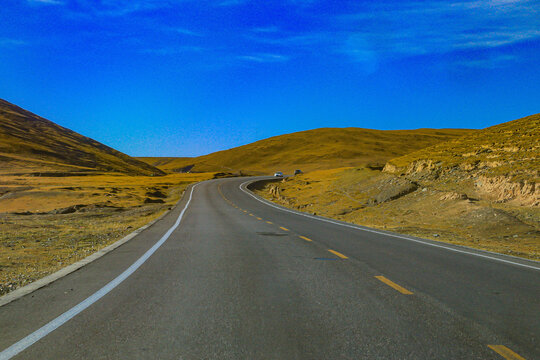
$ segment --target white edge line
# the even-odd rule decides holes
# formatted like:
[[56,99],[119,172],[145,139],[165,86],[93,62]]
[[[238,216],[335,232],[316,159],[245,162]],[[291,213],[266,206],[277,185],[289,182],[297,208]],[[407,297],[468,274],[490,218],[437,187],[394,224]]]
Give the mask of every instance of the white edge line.
[[[173,210],[166,210],[162,215],[130,233],[124,237],[109,245],[76,262],[65,267],[53,273],[22,287],[12,291],[0,297],[0,307],[29,294],[65,276],[98,259],[132,239],[143,231],[159,221]],[[178,205],[174,205],[173,209],[177,206]]]
[[184,214],[188,207],[192,199],[193,191],[198,184],[191,188],[190,196],[186,204],[175,223],[158,241],[127,269],[113,280],[96,292],[75,306],[24,338],[20,340],[6,349],[0,352],[0,360],[7,360],[12,358],[68,321],[100,299],[125,280],[139,268],[169,237],[175,229],[179,226]]
[[[277,209],[283,211],[321,221],[359,230],[388,236],[402,239],[426,245],[444,249],[456,252],[489,259],[501,262],[523,267],[535,270],[540,271],[540,267],[520,263],[491,256],[480,254],[473,252],[454,248],[421,240],[399,235],[353,225],[330,220],[325,218],[311,215],[291,210],[281,207],[260,198],[254,194],[249,190],[244,189],[248,183],[253,183],[262,180],[250,180],[240,184],[239,189],[256,200],[262,203]],[[529,262],[534,260],[525,260]],[[502,256],[506,255],[500,254]]]

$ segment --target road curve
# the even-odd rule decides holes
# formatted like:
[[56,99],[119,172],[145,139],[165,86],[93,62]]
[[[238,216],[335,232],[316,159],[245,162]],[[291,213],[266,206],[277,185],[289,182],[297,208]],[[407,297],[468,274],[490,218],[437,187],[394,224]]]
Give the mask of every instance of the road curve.
[[249,179],[235,178],[202,182],[190,191],[173,211],[129,242],[68,276],[0,308],[0,359],[369,359],[540,359],[540,268],[538,263],[407,237],[399,237],[334,221],[320,220],[267,204],[239,186]]

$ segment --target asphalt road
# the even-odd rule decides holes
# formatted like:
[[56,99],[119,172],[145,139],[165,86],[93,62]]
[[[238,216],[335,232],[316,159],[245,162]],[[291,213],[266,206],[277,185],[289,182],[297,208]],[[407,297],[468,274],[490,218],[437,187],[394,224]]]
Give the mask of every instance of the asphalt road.
[[[238,187],[248,179],[210,180],[195,186],[188,207],[188,196],[167,216],[124,245],[66,277],[0,308],[0,359],[361,359],[540,359],[540,268],[539,263],[423,240],[370,231],[342,223],[316,219],[268,205]],[[167,236],[167,231],[172,228],[183,210],[181,223]]]

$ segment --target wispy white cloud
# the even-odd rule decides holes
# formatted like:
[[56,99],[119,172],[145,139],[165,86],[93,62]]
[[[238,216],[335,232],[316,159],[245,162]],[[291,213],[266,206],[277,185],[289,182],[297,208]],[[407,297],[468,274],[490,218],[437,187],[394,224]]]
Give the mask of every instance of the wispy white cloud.
[[199,32],[194,31],[184,28],[169,28],[167,29],[171,31],[182,35],[201,37],[204,35]]
[[64,1],[58,0],[26,0],[30,3],[38,4],[57,5],[64,5],[65,3]]
[[289,56],[278,54],[260,53],[262,54],[257,54],[238,56],[237,58],[244,61],[260,63],[274,63],[285,62],[289,60],[290,58]]
[[28,45],[28,42],[19,39],[7,38],[0,38],[0,46],[5,47],[11,47]]
[[389,8],[375,4],[366,11],[340,16],[338,21],[349,33],[341,50],[355,57],[358,52],[373,51],[382,58],[409,56],[427,54],[441,54],[464,50],[493,49],[518,42],[540,38],[540,6],[537,1],[519,0],[493,0],[489,1],[456,1],[452,2],[440,1],[428,3],[422,2],[404,3],[397,7]]
[[160,47],[143,49],[141,52],[143,53],[166,56],[167,55],[175,55],[189,53],[195,53],[205,51],[206,49],[202,47],[196,46],[171,46],[167,47]]
[[459,67],[472,68],[476,68],[493,69],[502,68],[512,64],[516,64],[519,60],[516,56],[512,55],[496,55],[494,56],[483,57],[477,58],[473,58],[465,60],[455,62],[455,65]]
[[[70,16],[91,19],[103,18],[103,23],[110,23],[110,17],[138,15],[132,36],[141,38],[141,43],[133,45],[137,51],[163,55],[168,55],[211,50],[221,53],[235,64],[239,60],[249,62],[282,62],[308,54],[349,59],[369,69],[376,69],[381,62],[392,59],[433,54],[443,55],[458,52],[497,51],[503,55],[505,46],[521,42],[540,39],[540,4],[538,0],[477,0],[395,1],[391,3],[381,1],[353,3],[355,10],[348,7],[348,13],[320,14],[312,5],[319,0],[284,0],[280,2],[284,9],[291,9],[290,17],[298,20],[299,27],[289,18],[284,24],[277,18],[259,27],[243,23],[219,35],[213,26],[205,26],[204,21],[194,29],[188,23],[164,24],[149,10],[162,9],[178,10],[185,4],[203,6],[196,0],[25,0],[29,3],[77,5],[60,7]],[[246,4],[254,0],[210,0],[204,4],[213,12],[220,11],[235,13],[218,7],[232,6]],[[472,66],[510,65],[512,61],[501,61],[477,59],[471,61]]]
[[251,29],[252,32],[257,33],[278,33],[280,30],[280,28],[276,26],[268,26],[266,27],[258,27]]
[[[327,44],[335,42],[336,36],[338,34],[334,34],[327,32],[295,33],[283,33],[276,34],[263,34],[256,36],[250,35],[246,35],[246,38],[250,40],[269,45],[301,49],[311,49],[322,44]],[[270,36],[261,36],[263,35],[272,35]]]
[[351,60],[365,64],[368,68],[376,66],[377,62],[387,59],[432,54],[443,54],[458,51],[489,49],[497,48],[519,42],[540,38],[540,6],[537,1],[523,0],[492,0],[488,1],[468,1],[400,2],[394,3],[392,7],[380,2],[370,3],[360,12],[337,15],[333,18],[332,30],[320,30],[309,32],[284,32],[264,31],[265,29],[253,29],[253,33],[246,35],[249,39],[269,45],[319,53],[340,53],[349,56]]
[[[103,0],[99,1],[91,0],[71,0],[78,5],[76,10],[71,10],[75,16],[84,17],[92,16],[97,17],[118,17],[149,10],[170,8],[186,0]],[[56,0],[44,0],[47,1],[58,1]]]

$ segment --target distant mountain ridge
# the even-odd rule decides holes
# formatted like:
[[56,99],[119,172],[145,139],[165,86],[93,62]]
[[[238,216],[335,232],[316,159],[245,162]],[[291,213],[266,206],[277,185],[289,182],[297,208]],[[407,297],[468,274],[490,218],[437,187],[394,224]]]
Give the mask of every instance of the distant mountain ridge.
[[406,130],[375,130],[359,128],[322,128],[277,136],[230,149],[192,158],[139,158],[168,172],[182,172],[187,171],[198,172],[215,171],[256,174],[268,174],[280,170],[290,174],[296,169],[307,171],[352,166],[369,166],[382,168],[387,161],[393,158],[474,132],[476,130],[460,129],[428,129]]
[[55,174],[79,172],[115,172],[133,175],[164,175],[162,171],[146,163],[131,157],[103,144],[54,123],[0,98],[0,172],[5,173],[50,173]]

